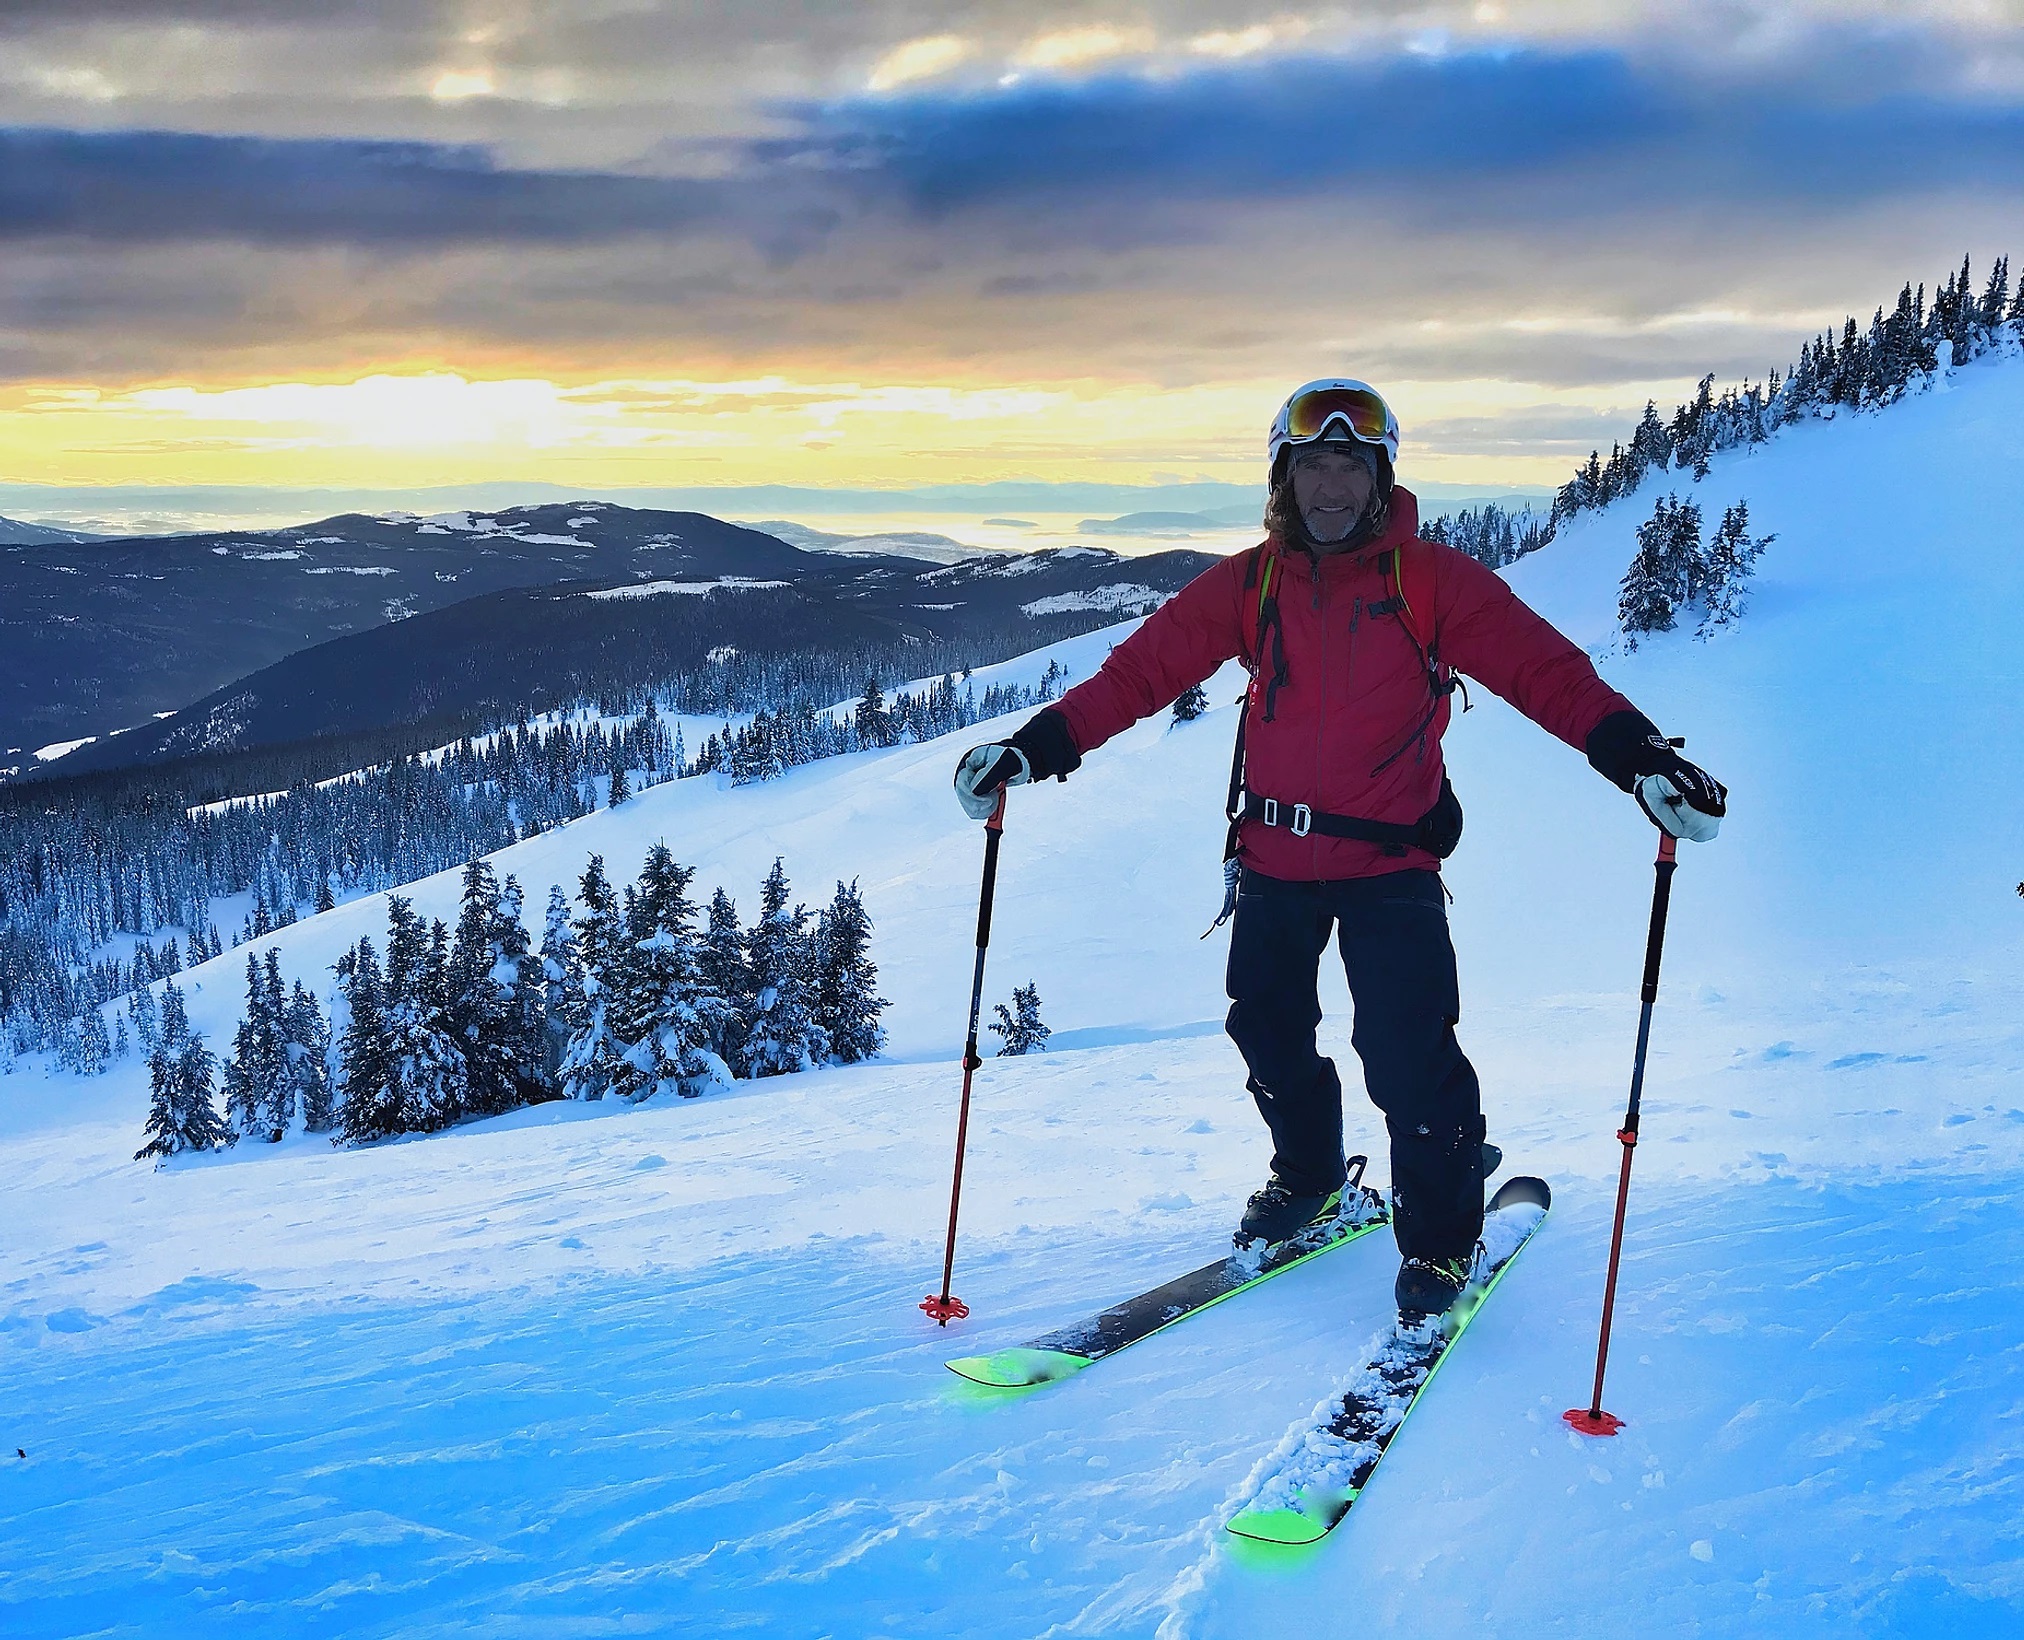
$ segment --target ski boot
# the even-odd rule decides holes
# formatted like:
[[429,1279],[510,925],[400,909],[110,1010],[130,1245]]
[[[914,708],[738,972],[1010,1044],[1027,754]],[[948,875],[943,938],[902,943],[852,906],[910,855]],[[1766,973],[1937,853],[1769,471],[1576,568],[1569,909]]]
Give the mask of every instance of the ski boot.
[[1395,1299],[1402,1321],[1412,1322],[1445,1314],[1454,1304],[1473,1278],[1482,1248],[1480,1243],[1468,1257],[1439,1258],[1409,1257],[1403,1260],[1395,1282]]
[[1274,1174],[1260,1190],[1251,1195],[1232,1242],[1239,1251],[1276,1246],[1337,1217],[1343,1205],[1344,1185],[1325,1193],[1303,1193],[1296,1191]]

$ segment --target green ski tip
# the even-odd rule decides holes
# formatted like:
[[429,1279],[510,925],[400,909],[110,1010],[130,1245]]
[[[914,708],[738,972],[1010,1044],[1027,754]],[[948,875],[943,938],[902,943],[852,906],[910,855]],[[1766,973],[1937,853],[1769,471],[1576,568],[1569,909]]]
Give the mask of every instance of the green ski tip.
[[969,1381],[989,1387],[1012,1388],[1036,1386],[1068,1377],[1091,1364],[1090,1358],[1066,1352],[1015,1346],[986,1355],[955,1359],[945,1363],[948,1369]]
[[1247,1511],[1226,1522],[1226,1529],[1235,1534],[1259,1542],[1287,1545],[1303,1545],[1321,1541],[1346,1511],[1346,1506],[1321,1519],[1291,1507]]

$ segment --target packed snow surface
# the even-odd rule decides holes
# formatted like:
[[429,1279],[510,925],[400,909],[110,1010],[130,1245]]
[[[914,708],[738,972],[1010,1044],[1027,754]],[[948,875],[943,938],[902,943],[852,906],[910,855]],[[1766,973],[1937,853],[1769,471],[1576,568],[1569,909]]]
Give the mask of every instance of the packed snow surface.
[[[687,779],[501,852],[536,908],[595,851],[627,876],[660,838],[747,910],[776,853],[811,903],[854,876],[873,915],[892,1040],[885,1060],[642,1109],[562,1104],[359,1152],[299,1136],[151,1171],[137,1164],[145,1080],[133,1061],[92,1082],[26,1071],[0,1081],[9,1190],[0,1228],[0,1401],[0,1629],[9,1635],[762,1633],[789,1636],[1728,1635],[1998,1636],[2024,1632],[2024,985],[2019,982],[2024,765],[2014,754],[2024,587],[2024,365],[1979,366],[1887,415],[1798,428],[1692,485],[1709,519],[1743,495],[1771,546],[1742,626],[1703,645],[1680,633],[1615,653],[1613,591],[1658,487],[1572,528],[1511,578],[1733,792],[1721,839],[1682,851],[1657,1014],[1606,1404],[1628,1423],[1612,1442],[1573,1436],[1558,1415],[1587,1399],[1650,888],[1653,833],[1621,794],[1483,690],[1447,742],[1470,830],[1448,871],[1470,1049],[1509,1168],[1553,1181],[1555,1210],[1450,1357],[1345,1524],[1315,1550],[1270,1552],[1221,1531],[1258,1468],[1389,1324],[1393,1258],[1373,1235],[1045,1390],[1011,1396],[963,1385],[941,1360],[1019,1342],[1216,1256],[1269,1151],[1221,1027],[1224,938],[1198,939],[1215,911],[1235,669],[1195,724],[1150,719],[1095,753],[1068,783],[1015,791],[1005,833],[986,998],[1038,985],[1051,1051],[978,1071],[955,1285],[974,1315],[942,1332],[914,1307],[938,1281],[981,844],[947,789],[959,742],[928,743],[811,765],[755,789]],[[337,952],[385,923],[375,897],[262,940],[326,993]],[[243,950],[185,975],[193,1023],[226,1048],[243,987]],[[1341,979],[1324,967],[1325,1044],[1356,1081]],[[1025,658],[1088,676],[1121,628]],[[1385,1174],[1381,1124],[1354,1101],[1347,1136]],[[454,872],[413,889],[424,915],[453,914]]]

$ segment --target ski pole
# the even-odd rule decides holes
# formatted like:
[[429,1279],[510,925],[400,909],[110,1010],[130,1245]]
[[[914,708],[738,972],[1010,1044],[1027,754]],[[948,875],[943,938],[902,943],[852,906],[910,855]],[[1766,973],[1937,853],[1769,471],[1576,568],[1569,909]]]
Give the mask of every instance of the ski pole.
[[1655,882],[1641,992],[1641,1011],[1626,1118],[1617,1136],[1623,1147],[1613,1232],[1608,1264],[1591,1401],[1588,1407],[1568,1409],[1562,1420],[1579,1433],[1601,1437],[1614,1436],[1623,1426],[1623,1420],[1603,1410],[1602,1396],[1634,1151],[1638,1137],[1642,1088],[1653,1012],[1656,997],[1672,876],[1676,868],[1677,838],[1662,830],[1655,865]]
[[963,1065],[963,1077],[956,1142],[943,1277],[940,1293],[926,1296],[918,1307],[946,1327],[950,1318],[962,1319],[970,1314],[967,1304],[950,1293],[974,1070],[981,1066],[977,1041],[985,961],[988,944],[998,858],[1003,829],[1007,787],[1000,786],[996,805],[986,824],[986,840],[976,940],[976,950]]

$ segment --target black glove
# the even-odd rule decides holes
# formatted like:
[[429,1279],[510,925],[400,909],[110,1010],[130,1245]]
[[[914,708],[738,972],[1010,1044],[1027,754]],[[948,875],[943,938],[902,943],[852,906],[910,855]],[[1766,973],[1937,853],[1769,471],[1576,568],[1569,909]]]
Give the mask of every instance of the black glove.
[[1051,707],[1042,709],[1006,741],[989,743],[970,749],[960,761],[954,778],[959,800],[974,819],[988,818],[1000,787],[1053,777],[1062,780],[1082,762],[1063,714]]
[[[1670,833],[1699,841],[1711,840],[1720,819],[1726,815],[1726,788],[1701,768],[1681,757],[1676,747],[1642,714],[1633,710],[1614,713],[1604,718],[1589,735],[1585,748],[1590,764],[1619,788],[1635,795],[1650,819]],[[1693,817],[1681,813],[1682,808],[1694,811]]]

